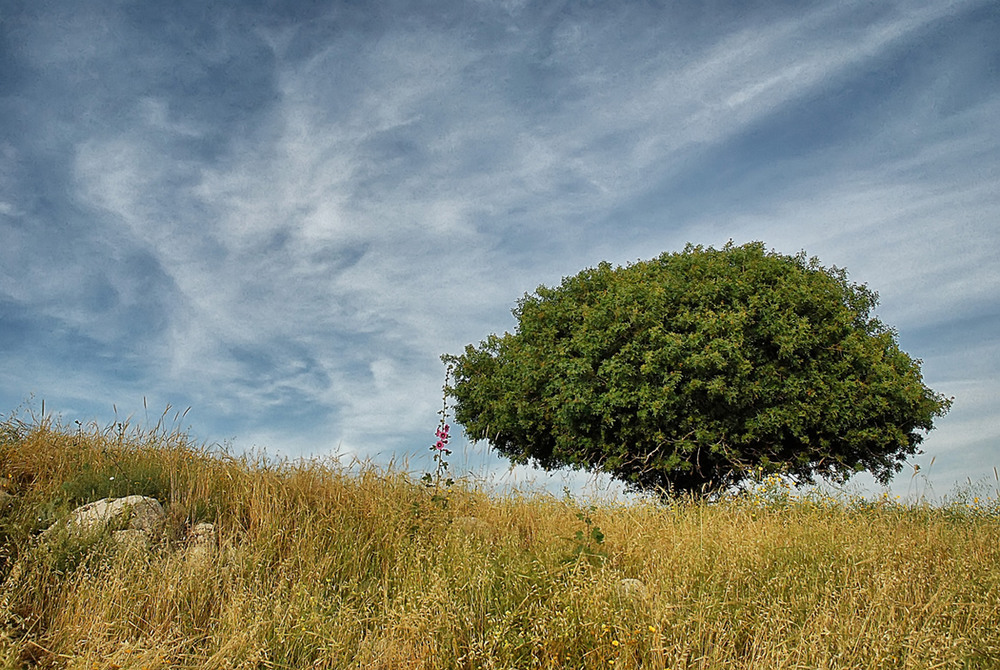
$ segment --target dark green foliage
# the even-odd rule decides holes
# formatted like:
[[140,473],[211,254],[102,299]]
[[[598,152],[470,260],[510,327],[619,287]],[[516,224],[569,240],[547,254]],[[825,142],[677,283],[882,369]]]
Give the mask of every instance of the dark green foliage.
[[917,449],[934,418],[944,415],[952,402],[923,385],[919,362],[899,349],[894,332],[872,315],[878,295],[863,285],[849,284],[845,270],[821,268],[817,260],[768,252],[762,243],[730,245],[720,250],[689,245],[684,251],[614,269],[608,262],[565,279],[558,288],[541,287],[518,302],[518,331],[467,346],[464,355],[442,357],[454,366],[455,417],[472,439],[487,440],[502,454],[517,462],[533,462],[547,469],[562,466],[603,470],[640,491],[713,493],[738,485],[752,474],[781,473],[801,484],[819,476],[839,482],[864,469],[885,483]]

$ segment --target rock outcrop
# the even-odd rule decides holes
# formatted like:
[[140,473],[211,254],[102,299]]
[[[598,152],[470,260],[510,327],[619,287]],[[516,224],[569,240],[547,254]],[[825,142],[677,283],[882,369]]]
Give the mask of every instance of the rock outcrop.
[[[159,501],[150,497],[134,495],[121,498],[105,498],[82,506],[73,511],[63,526],[71,532],[83,534],[111,528],[117,538],[129,543],[142,536],[149,544],[162,532],[165,521],[165,513]],[[51,534],[59,525],[57,524],[43,533],[43,537],[47,534]],[[133,540],[123,540],[131,536]]]
[[[14,565],[5,582],[6,586],[15,584],[22,576],[26,567],[25,560],[36,551],[47,550],[58,537],[79,538],[93,538],[95,534],[108,533],[112,549],[117,552],[148,552],[158,546],[169,549],[170,543],[165,542],[166,514],[159,501],[150,497],[134,495],[121,498],[106,498],[92,502],[77,508],[64,520],[52,525],[37,537],[33,548]],[[202,522],[194,524],[188,531],[177,553],[185,560],[207,565],[216,554],[217,538],[214,524]]]

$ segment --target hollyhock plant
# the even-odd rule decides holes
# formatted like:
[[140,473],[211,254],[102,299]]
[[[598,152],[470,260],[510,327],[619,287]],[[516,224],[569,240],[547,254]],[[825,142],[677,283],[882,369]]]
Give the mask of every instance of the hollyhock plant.
[[436,441],[429,449],[434,453],[433,458],[436,466],[434,474],[425,473],[422,480],[427,487],[436,489],[432,499],[436,502],[447,503],[447,495],[441,492],[442,487],[450,487],[454,484],[454,480],[446,476],[449,465],[446,459],[452,452],[447,446],[450,439],[450,426],[447,422],[448,409],[447,402],[447,391],[451,370],[450,365],[446,371],[445,383],[443,389],[443,403],[442,408],[439,412],[440,416],[440,421],[435,433]]

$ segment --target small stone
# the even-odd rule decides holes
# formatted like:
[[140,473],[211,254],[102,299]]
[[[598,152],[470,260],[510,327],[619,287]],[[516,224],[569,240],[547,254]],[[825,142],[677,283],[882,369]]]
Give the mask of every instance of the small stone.
[[484,538],[492,538],[495,534],[495,529],[491,525],[475,516],[464,516],[457,517],[453,520],[452,524],[455,529],[465,534],[473,535]]
[[618,588],[619,595],[625,598],[645,599],[648,595],[646,586],[641,580],[632,578],[624,578],[619,581]]
[[214,524],[205,522],[194,524],[187,535],[185,554],[188,559],[195,559],[199,560],[208,558],[215,552],[217,541]]

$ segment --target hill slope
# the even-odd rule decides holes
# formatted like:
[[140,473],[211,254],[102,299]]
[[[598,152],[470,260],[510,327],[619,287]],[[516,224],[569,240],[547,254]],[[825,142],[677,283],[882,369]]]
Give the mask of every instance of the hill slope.
[[[133,429],[126,425],[68,429],[47,418],[27,424],[12,418],[0,424],[0,577],[0,667],[143,669],[177,668],[855,668],[1000,667],[1000,519],[995,502],[941,508],[813,497],[795,498],[772,480],[752,492],[719,501],[590,506],[541,494],[489,495],[467,482],[429,488],[402,473],[321,461],[291,462],[197,448],[179,431]],[[42,539],[41,532],[87,501],[134,494],[156,497],[167,511],[164,531],[151,549],[121,548],[107,532],[82,541]],[[198,522],[212,522],[218,535],[207,560],[193,561],[177,549]]]

